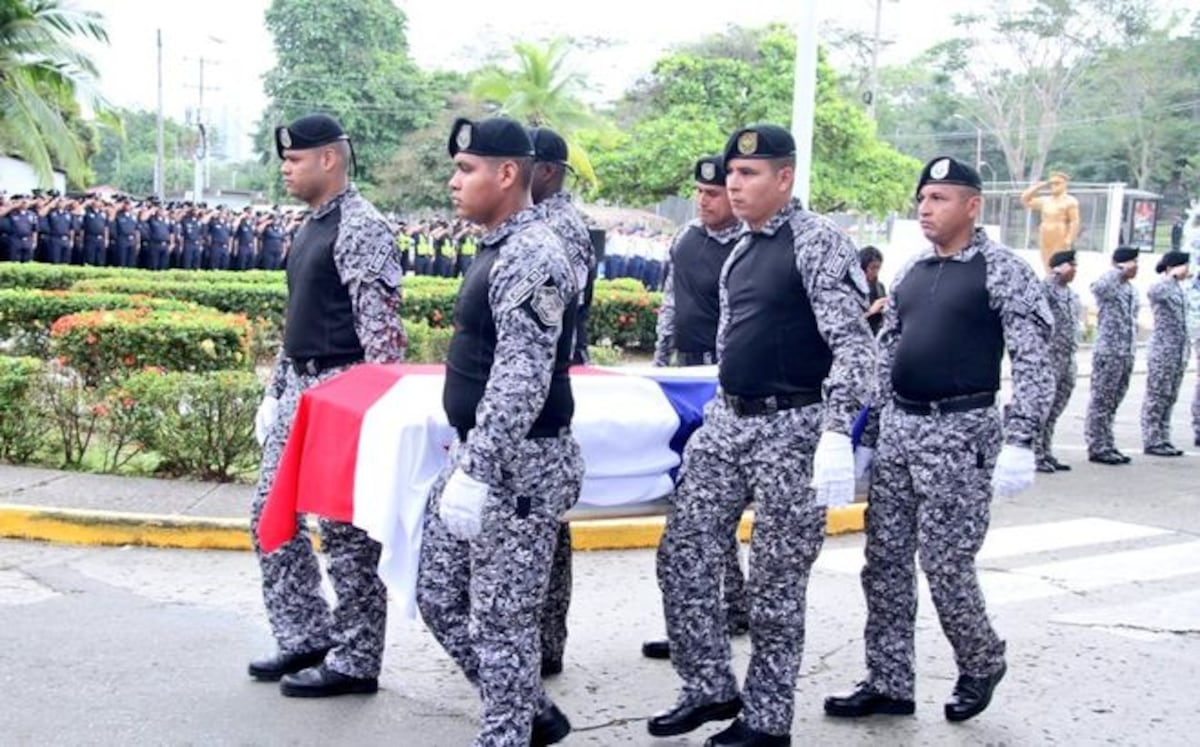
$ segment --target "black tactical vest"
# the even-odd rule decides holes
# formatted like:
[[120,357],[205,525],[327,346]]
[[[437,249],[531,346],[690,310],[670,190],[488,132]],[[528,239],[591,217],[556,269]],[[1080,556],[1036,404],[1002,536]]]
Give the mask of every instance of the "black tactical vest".
[[[495,355],[497,334],[489,298],[490,272],[500,253],[498,245],[481,248],[465,276],[454,308],[454,334],[449,345],[443,394],[443,403],[450,425],[461,431],[475,427],[476,409],[483,396]],[[570,364],[577,303],[568,303],[564,312],[562,332],[559,336],[549,392],[546,402],[529,433],[529,437],[544,437],[556,435],[559,430],[570,425],[574,409],[574,403],[568,371]]]
[[729,312],[719,373],[720,386],[726,393],[741,397],[761,397],[818,391],[831,368],[833,355],[817,328],[810,301],[795,262],[794,238],[790,225],[785,224],[772,236],[753,234],[743,239],[751,244],[734,259],[727,278]]
[[287,355],[294,359],[338,357],[362,357],[364,353],[355,329],[353,311],[348,290],[342,282],[335,263],[333,251],[340,224],[340,208],[336,207],[322,217],[309,219],[297,234],[287,266],[288,302],[284,346]]
[[702,226],[691,226],[677,243],[671,259],[675,309],[674,326],[675,349],[684,353],[700,353],[714,351],[719,315],[719,297],[718,288],[720,272],[735,243],[722,244],[711,237]]
[[916,262],[893,290],[892,302],[896,305],[902,330],[891,372],[891,381],[895,394],[910,400],[934,401],[957,396],[997,391],[1000,384],[1000,371],[1003,352],[1003,330],[999,314],[990,307],[986,281],[987,263],[981,252],[968,261],[931,258]]

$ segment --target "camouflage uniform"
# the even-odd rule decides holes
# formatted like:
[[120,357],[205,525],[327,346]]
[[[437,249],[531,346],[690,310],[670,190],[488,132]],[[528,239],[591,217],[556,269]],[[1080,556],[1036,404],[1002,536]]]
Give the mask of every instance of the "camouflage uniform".
[[[576,301],[576,279],[560,241],[532,207],[513,215],[482,238],[481,249],[464,282],[464,289],[477,271],[487,273],[487,301],[495,322],[495,355],[467,442],[453,444],[451,462],[431,490],[423,535],[417,590],[418,605],[429,629],[480,692],[483,707],[476,745],[529,745],[533,716],[550,704],[539,679],[540,643],[539,630],[551,561],[562,516],[578,498],[584,468],[577,443],[566,431],[554,437],[534,438],[527,436],[546,404],[562,326],[562,308]],[[437,514],[444,484],[455,467],[491,487],[482,516],[482,533],[470,542],[452,536]],[[530,297],[540,291],[554,293],[560,311],[557,321],[527,313]],[[456,323],[456,336],[464,332]]]
[[[561,665],[567,636],[567,620],[572,588],[572,561],[570,524],[562,521],[558,531],[542,620],[541,656],[543,661],[550,665]],[[546,222],[562,241],[568,251],[568,255],[580,292],[586,286],[589,273],[595,264],[594,252],[590,236],[582,215],[574,205],[569,194],[563,190],[546,197],[538,206]],[[578,297],[582,303],[582,291]]]
[[[258,543],[258,523],[303,391],[345,370],[349,365],[340,365],[316,373],[296,372],[286,350],[281,350],[268,392],[279,399],[279,412],[264,442],[261,468],[252,508],[251,535],[263,576],[263,596],[272,630],[282,653],[302,653],[332,646],[324,664],[333,671],[357,678],[374,677],[379,673],[384,645],[386,614],[386,588],[376,573],[381,546],[362,530],[349,524],[323,519],[319,520],[323,550],[328,556],[328,572],[338,603],[331,611],[322,593],[320,569],[303,517],[297,516],[295,537],[274,552],[263,555]],[[347,288],[353,310],[354,329],[368,363],[401,362],[407,342],[399,319],[400,275],[389,227],[375,209],[352,186],[316,210],[308,220],[317,220],[340,208],[340,219],[332,254],[340,282]]]
[[[685,448],[684,463],[658,554],[658,577],[663,596],[672,663],[684,683],[678,704],[686,706],[729,700],[739,692],[730,663],[730,645],[720,600],[719,575],[728,542],[747,495],[752,495],[756,507],[749,566],[751,659],[745,680],[742,719],[753,729],[776,735],[790,733],[794,706],[794,688],[803,649],[806,589],[809,571],[824,539],[825,509],[815,505],[811,483],[813,453],[822,429],[847,434],[869,392],[874,365],[874,345],[864,318],[867,289],[852,242],[828,220],[803,210],[794,199],[758,231],[741,238],[723,268],[720,281],[720,318],[717,346],[723,369],[738,365],[729,347],[731,326],[744,322],[730,310],[730,297],[751,293],[764,305],[779,304],[781,299],[741,280],[738,288],[729,282],[740,261],[764,260],[777,234],[790,237],[795,256],[779,260],[794,268],[808,298],[819,338],[827,345],[828,372],[821,385],[825,402],[761,415],[738,416],[727,402],[724,388],[707,407],[705,421]],[[782,349],[791,339],[773,345]]]
[[1146,448],[1169,443],[1171,411],[1178,397],[1180,387],[1190,354],[1187,324],[1187,299],[1178,281],[1167,276],[1149,289],[1148,296],[1154,316],[1154,325],[1148,348],[1148,371],[1147,386],[1141,416],[1142,443]]
[[1098,335],[1094,346],[1091,382],[1091,396],[1087,413],[1085,432],[1089,456],[1098,456],[1114,451],[1113,422],[1117,410],[1126,393],[1134,363],[1136,322],[1138,311],[1138,298],[1133,286],[1123,278],[1119,269],[1109,270],[1092,284],[1091,288],[1098,305]]
[[1065,409],[1075,386],[1077,370],[1075,359],[1081,310],[1080,299],[1069,286],[1060,282],[1057,275],[1053,273],[1043,280],[1043,287],[1054,322],[1050,351],[1050,357],[1055,379],[1054,397],[1047,419],[1034,443],[1035,454],[1039,465],[1053,457],[1051,451],[1055,424]]
[[[868,423],[862,443],[876,446],[866,520],[867,534],[862,582],[868,609],[865,638],[868,685],[876,692],[895,699],[913,700],[915,671],[914,635],[917,601],[914,555],[918,553],[943,630],[952,645],[960,674],[981,677],[993,675],[1004,663],[1005,645],[990,625],[976,574],[975,557],[987,533],[992,492],[991,477],[1002,442],[1029,447],[1037,436],[1054,394],[1054,379],[1047,349],[1052,323],[1051,311],[1030,267],[1007,248],[990,240],[977,228],[971,244],[958,256],[939,261],[969,263],[981,256],[985,264],[983,282],[988,314],[999,327],[1012,362],[1014,390],[1011,404],[1005,408],[1003,430],[996,406],[983,406],[963,411],[914,414],[897,405],[893,376],[904,330],[900,322],[907,309],[905,279],[922,262],[938,262],[932,249],[914,259],[897,275],[879,338],[878,394]],[[1000,355],[983,364],[998,389]],[[927,370],[971,363],[940,358],[927,362]],[[935,338],[943,337],[936,328],[927,332]],[[948,303],[941,295],[931,305]]]
[[[660,308],[656,325],[655,366],[669,366],[675,349],[676,303],[675,277],[677,269],[677,247],[690,234],[700,234],[724,247],[733,245],[745,230],[740,220],[725,229],[714,232],[696,218],[678,232],[672,241]],[[745,579],[739,557],[739,544],[735,527],[722,550],[724,567],[722,583],[725,618],[730,629],[745,628],[748,624],[749,606],[745,588]],[[710,365],[716,363],[715,352],[710,356],[705,354],[698,359],[688,359],[682,355],[676,361],[676,365]],[[741,509],[737,509],[737,517],[740,522]],[[714,337],[711,348],[715,351],[716,343]]]

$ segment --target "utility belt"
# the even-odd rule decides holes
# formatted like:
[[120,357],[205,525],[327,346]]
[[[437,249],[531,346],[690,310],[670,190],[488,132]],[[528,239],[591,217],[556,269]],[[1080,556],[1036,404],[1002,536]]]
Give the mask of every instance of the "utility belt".
[[303,358],[292,357],[291,362],[294,371],[299,375],[307,375],[316,376],[331,369],[362,362],[364,358],[362,353],[352,353],[340,355]]
[[898,395],[893,396],[894,404],[901,410],[907,413],[917,415],[934,415],[948,413],[956,413],[989,407],[995,404],[995,392],[981,392],[972,394],[956,396],[938,400],[928,401],[911,400]]
[[722,400],[738,417],[744,417],[770,415],[783,411],[794,409],[821,402],[823,397],[819,390],[814,389],[789,394],[775,395],[757,398],[749,398],[721,393]]
[[717,360],[715,351],[690,352],[676,351],[676,360],[679,366],[695,366],[716,364]]
[[[534,425],[526,435],[524,439],[559,438],[571,435],[571,428],[568,426],[557,427],[544,425]],[[474,429],[468,428],[456,427],[456,432],[460,443],[466,443],[469,433]]]

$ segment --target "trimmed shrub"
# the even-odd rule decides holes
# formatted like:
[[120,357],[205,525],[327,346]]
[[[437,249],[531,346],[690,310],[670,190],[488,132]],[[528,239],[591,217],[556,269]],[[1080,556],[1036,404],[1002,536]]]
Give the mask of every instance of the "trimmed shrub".
[[135,413],[132,423],[134,438],[160,457],[159,471],[176,476],[191,476],[206,480],[230,481],[257,468],[261,452],[254,437],[253,424],[262,393],[262,385],[251,371],[217,371],[202,373],[174,373],[150,370],[132,374],[121,383],[121,391]]
[[0,459],[16,463],[25,462],[48,443],[48,430],[50,425],[42,410],[37,404],[37,384],[43,374],[44,364],[40,360],[32,358],[10,358],[0,357]]
[[447,327],[431,327],[428,323],[417,321],[405,321],[404,325],[409,344],[406,357],[406,362],[417,363],[444,363],[446,359],[450,340],[454,330]]
[[52,352],[61,362],[78,370],[88,384],[94,384],[128,371],[154,366],[173,371],[206,371],[247,368],[252,364],[249,344],[250,324],[244,316],[198,311],[160,311],[145,309],[85,312],[61,317],[51,326]]
[[599,345],[609,344],[628,349],[652,350],[655,343],[658,312],[662,302],[661,293],[649,293],[644,290],[630,291],[601,288],[598,284],[594,294],[588,322],[589,341]]
[[281,322],[286,309],[287,293],[285,284],[230,282],[185,282],[160,280],[154,277],[133,279],[119,278],[104,278],[80,281],[71,288],[77,291],[140,294],[194,303],[224,312],[244,315],[248,317],[269,319],[277,324]]
[[0,342],[4,342],[9,353],[20,355],[32,355],[44,358],[49,353],[50,329],[53,322],[60,317],[84,311],[95,310],[146,308],[169,310],[192,310],[200,308],[193,304],[169,299],[106,293],[90,293],[50,290],[26,289],[0,289]]

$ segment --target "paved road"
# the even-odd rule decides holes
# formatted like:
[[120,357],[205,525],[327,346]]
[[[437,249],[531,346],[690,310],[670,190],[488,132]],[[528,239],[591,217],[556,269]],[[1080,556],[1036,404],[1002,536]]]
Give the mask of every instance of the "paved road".
[[[826,693],[850,686],[861,674],[864,607],[856,576],[862,558],[862,536],[829,539],[810,584],[809,639],[797,695],[796,742],[849,745],[1195,744],[1200,725],[1195,688],[1200,666],[1200,454],[1169,460],[1141,457],[1136,432],[1144,377],[1139,376],[1118,420],[1118,442],[1136,456],[1134,466],[1116,468],[1085,464],[1081,435],[1086,379],[1062,425],[1059,454],[1077,470],[1044,478],[1025,496],[995,502],[991,535],[979,561],[991,611],[1009,646],[1009,673],[988,713],[964,725],[947,725],[940,712],[955,675],[951,656],[925,593],[918,623],[918,712],[916,717],[848,723],[824,719],[819,703]],[[244,674],[245,661],[270,647],[257,596],[257,568],[247,553],[60,547],[0,541],[0,742],[7,744],[320,744],[338,741],[369,745],[462,745],[472,738],[476,697],[418,622],[391,619],[382,692],[377,697],[316,702],[285,700],[273,686],[253,683]],[[566,671],[549,686],[578,728],[565,745],[697,745],[718,725],[678,739],[654,740],[645,735],[645,718],[672,702],[677,684],[668,664],[640,659],[638,642],[661,631],[661,610],[653,573],[652,550],[579,554]],[[1174,415],[1178,445],[1191,444],[1186,407]],[[734,649],[743,669],[748,643],[739,639]],[[1190,406],[1193,377],[1188,374],[1185,402]]]

